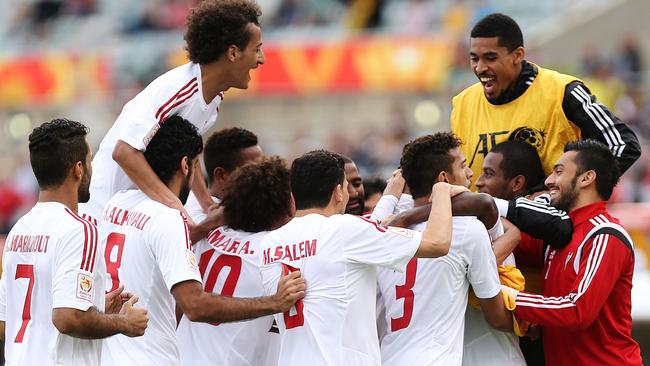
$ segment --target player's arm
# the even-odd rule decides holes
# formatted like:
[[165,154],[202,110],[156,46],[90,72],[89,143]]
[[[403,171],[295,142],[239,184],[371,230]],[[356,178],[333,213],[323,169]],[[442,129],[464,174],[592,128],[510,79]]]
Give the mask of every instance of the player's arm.
[[521,238],[521,234],[518,228],[511,223],[505,219],[502,219],[502,223],[504,227],[504,233],[493,241],[492,245],[493,249],[496,259],[496,264],[502,264],[505,259],[510,255],[520,242]]
[[0,321],[0,341],[4,342],[5,340],[5,325],[6,325],[5,321]]
[[469,262],[467,269],[467,278],[473,289],[478,300],[485,319],[491,327],[504,331],[512,331],[512,314],[505,306],[497,269],[496,259],[493,253],[488,232],[479,224],[470,222],[467,227],[467,231],[464,239],[469,250],[468,254]]
[[[452,212],[454,216],[476,216],[484,224],[486,228],[492,228],[497,223],[498,215],[498,210],[491,196],[484,193],[479,193],[465,192],[453,197],[451,201],[452,207]],[[429,216],[431,209],[431,204],[427,204],[404,212],[399,214],[389,222],[389,226],[406,227],[426,221]]]
[[591,239],[584,245],[582,253],[575,253],[575,257],[567,262],[565,271],[576,271],[577,275],[569,293],[561,297],[548,297],[520,292],[516,294],[516,304],[515,313],[517,317],[544,326],[560,327],[571,330],[578,330],[588,328],[597,317],[615,285],[620,279],[621,273],[632,268],[634,264],[633,250],[614,235],[604,234]]
[[52,322],[59,332],[73,337],[87,339],[99,339],[108,337],[120,333],[130,337],[142,336],[147,326],[148,320],[147,310],[142,308],[134,308],[133,305],[138,300],[137,296],[133,296],[128,301],[123,304],[122,308],[118,314],[108,314],[99,312],[94,306],[84,311],[72,308],[54,308],[52,314]]
[[209,232],[225,224],[223,213],[223,208],[213,204],[213,206],[208,210],[206,218],[202,221],[190,229],[190,236],[192,243],[196,243],[202,239],[207,237]]
[[185,210],[179,198],[161,181],[147,162],[143,152],[133,147],[124,141],[118,140],[113,151],[112,157],[125,172],[128,176],[148,197],[169,207],[185,212]]
[[198,201],[201,207],[206,214],[209,210],[213,203],[213,201],[208,189],[200,167],[200,163],[199,162],[203,160],[203,155],[202,152],[199,156],[191,184],[191,189]]
[[485,319],[490,326],[496,329],[506,332],[512,332],[513,328],[513,324],[512,313],[505,308],[504,303],[503,296],[500,291],[496,296],[488,299],[484,299],[478,298],[479,303]]
[[418,248],[415,254],[416,257],[429,258],[434,258],[446,255],[448,252],[451,244],[452,224],[452,216],[451,197],[468,190],[465,187],[455,186],[442,182],[437,182],[432,189],[430,211],[426,226],[422,233],[422,237]]
[[[108,314],[99,312],[92,301],[95,295],[95,280],[101,275],[95,271],[95,261],[98,245],[98,232],[96,226],[88,222],[80,220],[80,224],[66,232],[55,249],[53,265],[52,282],[52,321],[54,325],[61,333],[79,338],[92,339],[102,338],[121,333],[131,337],[143,335],[148,323],[147,309],[133,308],[133,304],[139,300],[134,295],[120,307],[119,314]],[[112,292],[109,296],[121,295],[121,293]]]
[[607,145],[617,159],[621,172],[625,172],[641,155],[640,143],[634,132],[605,106],[597,102],[596,98],[582,82],[575,81],[566,86],[562,107],[566,117],[580,128],[582,139],[592,138],[600,141]]
[[535,238],[540,239],[553,248],[560,249],[564,247],[571,241],[573,233],[573,225],[567,213],[557,209],[549,205],[548,195],[543,195],[533,200],[522,197],[509,201],[507,201],[495,198],[494,200],[499,208],[500,215],[505,217],[523,232]]
[[172,287],[171,292],[177,304],[189,320],[197,322],[230,322],[251,319],[286,311],[298,300],[304,297],[306,287],[304,280],[300,276],[300,272],[296,271],[281,277],[275,295],[255,298],[239,298],[227,297],[205,292],[199,282],[190,280],[178,283]]

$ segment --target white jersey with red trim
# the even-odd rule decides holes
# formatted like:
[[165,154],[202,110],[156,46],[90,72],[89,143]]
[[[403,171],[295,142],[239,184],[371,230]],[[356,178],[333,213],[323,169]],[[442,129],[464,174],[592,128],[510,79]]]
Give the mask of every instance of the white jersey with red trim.
[[[482,223],[474,217],[454,217],[452,227],[452,240],[449,253],[443,257],[432,259],[414,259],[409,262],[405,274],[381,268],[378,274],[378,284],[386,309],[387,332],[381,343],[382,365],[461,365],[463,350],[463,339],[465,315],[470,283],[478,298],[491,298],[497,295],[501,290],[495,258],[487,232]],[[421,223],[412,228],[419,231],[424,229],[426,223]]]
[[198,64],[188,63],[171,70],[157,78],[125,105],[119,116],[102,141],[93,161],[93,174],[90,187],[91,198],[89,202],[80,206],[80,212],[96,218],[100,216],[107,201],[118,191],[136,187],[126,174],[112,158],[112,154],[117,141],[121,140],[138,150],[145,151],[148,144],[159,128],[161,122],[171,115],[179,115],[196,126],[201,134],[205,133],[216,121],[223,94],[219,94],[207,105],[202,95],[201,72]]
[[[270,332],[274,317],[268,316],[240,322],[218,324],[191,322],[183,315],[177,331],[181,365],[208,365],[219,359],[222,364],[249,366],[278,365],[279,338],[276,327],[274,332]],[[259,268],[260,264],[258,255],[261,251],[261,243],[268,232],[251,233],[233,230],[225,225],[211,232],[207,241],[198,243],[193,247],[199,262],[199,266],[204,282],[204,290],[225,296],[240,297],[256,297],[263,296],[262,281]]]
[[101,252],[98,248],[98,231],[94,225],[83,219],[59,202],[39,202],[17,222],[8,235],[5,242],[0,285],[0,320],[5,321],[5,351],[6,365],[100,365],[101,340],[88,340],[76,338],[60,333],[53,324],[52,313],[54,308],[69,308],[86,311],[93,306],[102,311],[104,307],[105,297],[104,275],[105,269]]
[[102,353],[102,365],[123,365],[137,363],[138,366],[179,364],[179,357],[175,333],[176,327],[175,303],[170,291],[175,284],[188,280],[201,281],[197,262],[191,247],[189,232],[186,221],[178,210],[170,208],[149,198],[140,190],[120,191],[110,199],[100,220],[100,238],[106,245],[104,253],[108,273],[110,277],[109,287],[113,290],[123,283],[126,291],[134,293],[139,296],[139,302],[134,306],[147,308],[150,321],[143,337],[130,338],[122,335],[116,335],[106,339]]
[[265,291],[268,295],[275,293],[281,273],[299,269],[307,284],[306,296],[289,311],[275,316],[280,332],[281,340],[279,365],[377,365],[381,363],[376,325],[376,266],[383,266],[402,271],[418,249],[422,234],[407,229],[385,228],[361,217],[350,215],[335,215],[327,217],[317,214],[310,214],[295,218],[283,227],[269,233],[263,242],[261,258],[262,262],[261,272]]

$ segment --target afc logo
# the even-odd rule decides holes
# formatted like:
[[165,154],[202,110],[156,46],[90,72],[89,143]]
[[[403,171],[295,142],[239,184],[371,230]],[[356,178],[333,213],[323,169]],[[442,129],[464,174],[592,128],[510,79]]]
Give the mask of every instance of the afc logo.
[[529,127],[520,127],[512,131],[499,131],[479,134],[479,138],[472,155],[469,165],[471,169],[476,158],[477,154],[481,154],[484,158],[488,153],[497,143],[497,136],[510,134],[506,140],[513,140],[525,142],[536,148],[539,153],[543,147],[545,142],[546,132],[544,131]]

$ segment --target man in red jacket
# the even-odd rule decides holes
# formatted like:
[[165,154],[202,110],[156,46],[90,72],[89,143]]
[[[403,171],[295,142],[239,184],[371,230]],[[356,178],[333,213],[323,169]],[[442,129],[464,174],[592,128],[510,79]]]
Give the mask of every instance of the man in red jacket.
[[566,247],[559,249],[545,246],[541,241],[524,236],[516,251],[516,256],[523,255],[543,261],[542,295],[519,292],[516,296],[516,317],[542,325],[546,363],[550,365],[642,365],[639,345],[632,339],[631,298],[632,277],[634,266],[634,253],[630,237],[619,224],[619,220],[611,216],[606,209],[606,204],[619,177],[619,171],[615,158],[605,145],[594,140],[583,140],[566,144],[562,155],[545,183],[550,190],[551,204],[555,207],[569,212],[574,228],[572,240]]

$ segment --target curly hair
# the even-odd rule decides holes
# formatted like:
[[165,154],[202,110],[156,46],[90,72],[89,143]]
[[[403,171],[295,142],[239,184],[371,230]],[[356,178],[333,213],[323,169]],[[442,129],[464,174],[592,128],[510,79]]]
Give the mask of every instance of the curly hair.
[[331,198],[333,189],[339,184],[343,185],[345,179],[344,166],[345,164],[343,159],[340,155],[324,150],[317,150],[306,153],[293,161],[291,168],[291,186],[297,210],[313,208],[321,208],[326,207]]
[[249,0],[203,0],[189,14],[186,23],[187,28],[184,37],[189,58],[193,63],[206,64],[216,61],[225,53],[229,46],[234,45],[243,50],[249,42],[251,35],[247,27],[250,23],[260,26],[259,19],[261,12],[259,5]]
[[594,139],[587,139],[569,142],[565,145],[564,152],[575,151],[577,154],[575,158],[575,162],[577,166],[576,177],[581,174],[589,170],[593,170],[596,174],[596,189],[601,198],[605,200],[609,200],[620,177],[620,169],[616,158],[606,145]]
[[199,134],[197,128],[188,121],[178,115],[174,115],[161,122],[158,130],[149,143],[144,153],[145,158],[160,180],[166,184],[170,181],[176,171],[180,169],[180,163],[183,157],[187,156],[190,161],[201,153],[203,145],[201,136]]
[[65,180],[74,164],[80,161],[85,164],[89,148],[85,138],[89,129],[84,125],[78,122],[66,119],[54,119],[35,128],[28,137],[31,164],[34,174],[41,189],[60,186]]
[[286,218],[292,216],[291,203],[291,188],[290,173],[284,160],[279,157],[275,156],[256,162],[252,162],[243,166],[230,175],[226,183],[222,200],[225,221],[232,229],[249,232],[257,232],[275,229]]
[[212,177],[213,172],[217,167],[221,167],[228,172],[232,171],[243,163],[240,151],[244,149],[258,145],[258,139],[255,134],[245,129],[235,127],[219,130],[212,134],[207,140],[205,144],[203,157],[205,166],[209,177]]
[[432,187],[441,171],[451,172],[453,160],[449,152],[463,144],[452,132],[440,132],[433,135],[426,135],[418,138],[408,143],[404,146],[402,156],[400,162],[402,173],[409,187],[414,198],[419,198],[430,194]]

